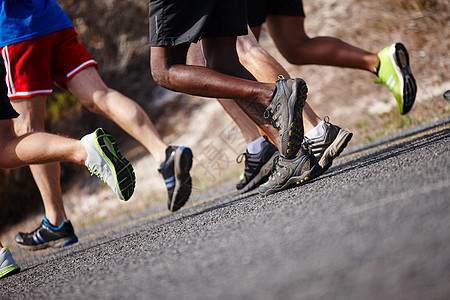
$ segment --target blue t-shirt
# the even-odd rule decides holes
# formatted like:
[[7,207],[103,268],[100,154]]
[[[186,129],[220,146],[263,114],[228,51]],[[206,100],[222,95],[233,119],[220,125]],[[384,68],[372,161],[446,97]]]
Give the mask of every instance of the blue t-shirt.
[[67,28],[73,27],[72,23],[67,15],[55,0],[0,0],[0,47],[4,47],[8,45],[24,41]]

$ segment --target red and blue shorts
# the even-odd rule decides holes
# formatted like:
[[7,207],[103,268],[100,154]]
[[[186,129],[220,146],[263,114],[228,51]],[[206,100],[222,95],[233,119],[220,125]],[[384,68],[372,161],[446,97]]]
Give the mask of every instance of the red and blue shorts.
[[49,94],[53,93],[52,82],[63,88],[66,88],[65,82],[73,77],[84,69],[92,65],[97,67],[97,62],[93,60],[83,45],[78,42],[77,35],[73,27],[72,27],[25,41],[9,45],[1,49],[7,73],[6,76],[6,81],[8,89],[8,97],[11,99],[34,97],[32,96]]

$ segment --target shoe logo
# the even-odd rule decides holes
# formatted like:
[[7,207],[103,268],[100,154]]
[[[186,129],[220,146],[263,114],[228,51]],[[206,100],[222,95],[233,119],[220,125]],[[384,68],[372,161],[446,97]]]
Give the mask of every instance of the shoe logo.
[[173,175],[172,177],[165,179],[166,187],[169,188],[173,187],[175,184],[175,180]]
[[396,84],[396,80],[394,79],[394,75],[392,74],[388,79],[386,82],[387,85],[389,89],[390,90],[392,91]]

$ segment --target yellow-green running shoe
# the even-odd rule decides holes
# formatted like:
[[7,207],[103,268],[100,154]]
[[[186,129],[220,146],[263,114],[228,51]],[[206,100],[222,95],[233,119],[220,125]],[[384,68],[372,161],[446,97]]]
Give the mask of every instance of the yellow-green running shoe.
[[380,81],[374,83],[384,83],[394,95],[398,104],[400,114],[405,114],[409,112],[413,105],[415,100],[417,89],[416,81],[415,80],[410,69],[409,62],[409,55],[404,45],[400,43],[397,43],[387,47],[378,53],[378,57],[379,59],[377,67],[375,69],[375,73],[379,78]]

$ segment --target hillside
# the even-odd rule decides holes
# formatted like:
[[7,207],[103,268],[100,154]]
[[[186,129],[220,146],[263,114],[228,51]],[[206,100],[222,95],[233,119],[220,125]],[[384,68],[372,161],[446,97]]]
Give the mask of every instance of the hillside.
[[[376,78],[368,72],[324,66],[294,66],[287,63],[276,50],[270,38],[263,35],[261,45],[284,65],[293,77],[303,77],[309,86],[308,101],[320,116],[329,116],[332,122],[354,132],[353,144],[360,143],[405,127],[450,113],[450,104],[442,99],[442,93],[450,89],[450,2],[443,0],[399,0],[395,1],[345,0],[305,1],[306,29],[309,36],[326,35],[336,37],[361,48],[375,52],[397,41],[403,42],[409,50],[412,69],[419,87],[415,106],[407,116],[399,117],[394,99],[385,87],[372,84]],[[139,102],[154,120],[167,143],[187,145],[193,149],[195,157],[193,170],[194,182],[194,193],[227,180],[236,180],[244,167],[235,162],[235,157],[245,149],[244,140],[231,120],[214,100],[190,97],[156,88],[151,78],[148,63],[148,42],[147,1],[119,1],[69,0],[59,2],[68,13],[78,31],[80,40],[100,64],[99,72],[108,84]],[[139,145],[104,118],[92,114],[81,108],[76,108],[77,113],[60,121],[47,121],[51,130],[78,138],[100,125],[115,133],[119,144],[135,166],[137,177],[137,191],[129,203],[120,203],[108,189],[103,187],[96,178],[89,178],[88,172],[72,164],[63,164],[63,181],[66,210],[76,229],[113,217],[117,217],[154,205],[165,203],[165,188],[151,156]],[[12,246],[10,232],[33,229],[42,217],[42,208],[38,193],[27,169],[0,172],[0,203],[2,207],[1,219],[7,224],[1,224],[1,240]],[[29,207],[27,213],[38,213],[25,221],[21,218],[24,207]],[[78,178],[68,177],[75,172]]]

